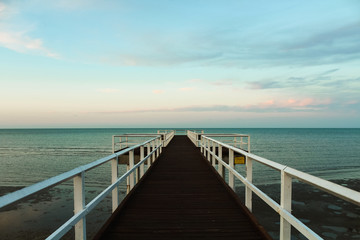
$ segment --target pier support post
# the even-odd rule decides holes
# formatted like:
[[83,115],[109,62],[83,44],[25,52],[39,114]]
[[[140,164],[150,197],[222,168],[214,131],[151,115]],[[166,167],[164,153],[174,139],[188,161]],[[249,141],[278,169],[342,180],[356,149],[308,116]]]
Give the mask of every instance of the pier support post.
[[[118,156],[116,156],[116,158],[112,160],[111,161],[111,182],[114,183],[117,181],[118,177]],[[114,212],[118,206],[119,204],[118,186],[112,190],[112,212]]]
[[[134,150],[133,150],[129,152],[129,170],[131,170],[134,166]],[[134,183],[134,172],[133,172],[129,175],[130,179],[129,180],[130,190],[132,190],[132,188],[133,188],[135,184]]]
[[[85,185],[84,181],[85,177],[85,172],[80,173],[82,174],[76,176],[73,178],[74,190],[74,214],[76,214],[80,211],[84,209],[85,205]],[[86,219],[84,216],[79,222],[75,224],[75,240],[85,240],[86,238]]]
[[[140,149],[140,160],[141,162],[144,158],[144,146],[141,146]],[[141,179],[144,174],[144,164],[143,162],[140,166],[140,178],[138,179]]]
[[[252,182],[253,175],[252,166],[253,164],[252,159],[246,156],[245,158],[246,164],[246,179],[250,182]],[[245,190],[245,206],[250,210],[248,211],[252,211],[252,190],[248,187],[246,187]]]
[[[287,212],[291,213],[292,193],[292,179],[289,175],[285,173],[284,168],[281,172],[281,195],[280,204],[283,209],[289,211]],[[280,216],[280,240],[286,240],[291,238],[291,224],[284,219],[284,218]]]
[[[233,170],[234,168],[234,151],[231,149],[229,149],[229,165]],[[233,190],[234,188],[234,176],[229,170],[229,185]]]

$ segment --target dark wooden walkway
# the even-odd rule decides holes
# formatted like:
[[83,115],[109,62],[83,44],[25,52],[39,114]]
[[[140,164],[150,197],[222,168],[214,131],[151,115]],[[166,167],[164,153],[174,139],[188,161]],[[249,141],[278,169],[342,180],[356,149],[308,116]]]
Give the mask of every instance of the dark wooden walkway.
[[186,136],[175,136],[174,138],[155,163],[151,169],[134,189],[129,194],[121,205],[97,235],[95,239],[228,239],[270,239],[266,232],[254,221],[254,217],[243,206],[236,195],[230,189],[202,156],[200,152]]

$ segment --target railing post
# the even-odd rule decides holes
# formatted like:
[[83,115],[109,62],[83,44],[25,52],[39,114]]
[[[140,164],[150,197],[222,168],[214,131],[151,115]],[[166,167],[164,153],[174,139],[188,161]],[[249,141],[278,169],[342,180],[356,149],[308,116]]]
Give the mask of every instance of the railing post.
[[156,154],[158,158],[160,154],[160,147],[159,149],[160,143],[160,141],[157,137],[156,142],[156,148],[157,146]]
[[[234,151],[231,149],[229,149],[229,165],[233,170],[234,168]],[[229,170],[229,185],[233,190],[234,188],[234,176]]]
[[[221,177],[224,177],[224,168],[221,162],[219,160],[218,163],[218,172]],[[219,143],[218,145],[218,156],[221,160],[222,158],[222,147]]]
[[[127,185],[127,195],[130,191],[130,177],[129,175],[126,179]],[[129,162],[126,166],[126,171],[129,171],[130,167],[129,169]]]
[[[285,173],[284,168],[281,172],[281,195],[280,204],[283,209],[289,211],[287,212],[291,213],[292,193],[292,179],[289,175]],[[290,239],[291,235],[291,224],[285,220],[281,215],[280,217],[280,240],[285,240]]]
[[112,139],[112,153],[115,153],[115,137],[113,134]]
[[212,165],[215,169],[216,165],[216,160],[215,156],[216,150],[216,146],[215,142],[212,142],[212,148],[213,146],[212,153],[213,153],[212,156]]
[[[129,170],[131,170],[134,166],[134,150],[130,151],[129,152]],[[130,190],[132,190],[132,188],[133,188],[135,184],[134,183],[134,172],[133,172],[129,175],[130,179],[129,180]]]
[[[252,167],[253,164],[252,159],[246,156],[245,155],[246,167],[246,178],[249,182],[253,182],[252,181],[253,174]],[[245,206],[250,210],[248,211],[252,211],[252,190],[248,187],[246,187],[245,190]]]
[[[85,177],[85,172],[80,173],[82,174],[76,176],[73,178],[74,190],[74,214],[76,214],[80,211],[84,209],[85,205],[85,185],[84,181]],[[86,238],[86,219],[84,216],[75,226],[75,240],[85,240]]]
[[[118,177],[118,156],[116,156],[116,158],[112,160],[111,161],[111,180],[112,178],[111,182],[114,183],[117,181]],[[114,212],[118,206],[119,204],[118,187],[115,187],[112,191],[112,212]]]
[[[152,162],[154,162],[156,158],[156,156],[155,151],[152,155]],[[155,142],[153,139],[152,144],[152,152],[155,148]]]
[[208,146],[207,153],[207,159],[210,163],[211,162],[210,153],[211,148],[210,150],[211,147],[210,145],[210,141],[208,138],[207,141],[207,148]]
[[147,158],[148,169],[151,165],[151,155],[150,157],[149,155],[151,151],[150,147],[150,143],[148,143],[147,146],[147,156],[149,156],[148,159]]
[[204,150],[203,145],[203,138],[201,135],[200,144],[200,148],[202,154]]
[[[141,162],[144,158],[144,148],[143,144],[140,148],[140,160]],[[144,164],[143,162],[140,166],[140,180],[144,174]]]

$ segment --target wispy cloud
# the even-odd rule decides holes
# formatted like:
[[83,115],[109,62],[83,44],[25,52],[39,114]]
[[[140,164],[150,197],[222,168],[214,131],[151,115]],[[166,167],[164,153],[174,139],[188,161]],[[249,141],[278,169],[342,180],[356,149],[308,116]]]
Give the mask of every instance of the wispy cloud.
[[164,93],[164,91],[159,89],[152,90],[152,93],[155,94],[160,94]]
[[220,81],[213,82],[210,84],[217,86],[229,86],[233,85],[233,82],[229,80],[218,80]]
[[117,89],[109,88],[106,88],[102,89],[97,89],[97,92],[102,93],[117,93],[121,90]]
[[180,91],[185,92],[193,91],[195,89],[191,87],[182,87],[184,88],[179,88]]
[[321,99],[319,100],[311,98],[307,98],[303,99],[290,99],[283,101],[276,101],[272,99],[257,104],[251,105],[219,105],[197,106],[191,106],[172,108],[160,108],[148,109],[128,110],[120,111],[100,112],[98,113],[105,114],[135,113],[145,113],[149,112],[153,113],[160,112],[245,112],[243,113],[250,112],[300,112],[308,112],[321,111],[327,109],[330,104],[332,103],[331,99]]
[[42,55],[53,58],[58,58],[59,56],[54,52],[45,47],[43,43],[43,40],[39,38],[35,38],[30,36],[28,27],[24,26],[17,26],[18,29],[24,28],[21,30],[9,30],[13,24],[11,21],[12,18],[17,11],[13,10],[8,6],[3,3],[0,3],[0,17],[2,17],[2,21],[0,25],[0,46],[16,51],[16,52],[33,54]]

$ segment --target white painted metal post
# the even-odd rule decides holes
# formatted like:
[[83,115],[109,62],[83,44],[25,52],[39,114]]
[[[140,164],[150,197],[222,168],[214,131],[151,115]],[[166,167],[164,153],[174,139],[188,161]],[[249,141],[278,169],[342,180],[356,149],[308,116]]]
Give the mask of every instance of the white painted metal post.
[[[84,209],[85,205],[85,185],[84,181],[85,177],[85,172],[80,173],[82,174],[76,176],[73,178],[74,190],[74,214],[76,214],[80,211]],[[85,240],[86,238],[86,219],[84,216],[75,226],[75,240]]]
[[[117,181],[118,177],[118,155],[115,159],[111,160],[111,174],[112,178],[111,182],[114,183]],[[117,187],[112,190],[112,212],[114,212],[118,206],[119,204],[119,202],[118,197],[119,199],[118,192],[118,187]]]
[[[284,168],[281,172],[281,196],[280,203],[281,207],[291,213],[292,192],[292,179],[289,175],[285,173]],[[284,219],[284,218],[280,216],[280,240],[287,240],[291,238],[291,224]]]
[[159,150],[160,143],[160,139],[156,139],[156,146],[158,147],[156,151],[156,157],[159,157],[160,153],[160,148]]
[[247,141],[248,145],[247,143],[248,147],[248,153],[250,153],[250,136],[248,136],[248,143]]
[[[252,159],[246,156],[245,155],[246,167],[246,179],[250,182],[252,182],[253,174],[253,170],[252,172],[253,167],[252,166],[253,164]],[[250,210],[248,211],[252,211],[252,192],[250,188],[248,187],[246,187],[245,190],[245,206]]]
[[[215,155],[212,155],[212,165],[215,169],[216,165],[216,162]],[[212,146],[213,148],[212,153],[215,154],[216,152],[216,146],[215,142],[212,142]]]
[[207,158],[210,163],[211,161],[210,151],[211,149],[210,150],[211,147],[209,138],[207,141],[208,153],[208,158]]
[[[224,171],[223,173],[224,169],[224,168],[222,164],[222,162],[221,164],[219,160],[218,163],[218,172],[221,177],[225,177],[223,176],[224,174],[223,175]],[[222,147],[219,143],[218,148],[218,156],[221,160],[222,158]]]
[[[130,191],[130,176],[129,176],[125,179],[127,179],[127,195]],[[129,171],[130,167],[129,169],[129,164],[127,164],[126,167],[126,171]]]
[[[129,169],[131,170],[134,166],[134,150],[133,150],[129,152]],[[134,185],[134,174],[133,172],[129,175],[130,178],[129,182],[130,186],[130,190],[134,187],[135,183]]]
[[[144,146],[141,146],[140,149],[140,160],[141,162],[144,158]],[[143,162],[140,166],[140,180],[144,174],[144,164]]]
[[115,153],[115,136],[112,136],[112,153]]
[[[150,147],[150,143],[148,143],[147,146],[147,157],[149,155],[151,151]],[[147,161],[148,167],[148,169],[151,165],[151,157],[152,156],[148,157]]]
[[202,154],[204,150],[203,145],[203,139],[201,136],[200,143],[200,148]]
[[[233,170],[234,168],[234,151],[231,149],[229,149],[229,165]],[[229,185],[233,190],[234,188],[234,176],[229,170]]]
[[[152,155],[152,162],[154,162],[156,158],[155,151]],[[154,151],[155,147],[155,142],[153,139],[152,144],[152,151]]]

